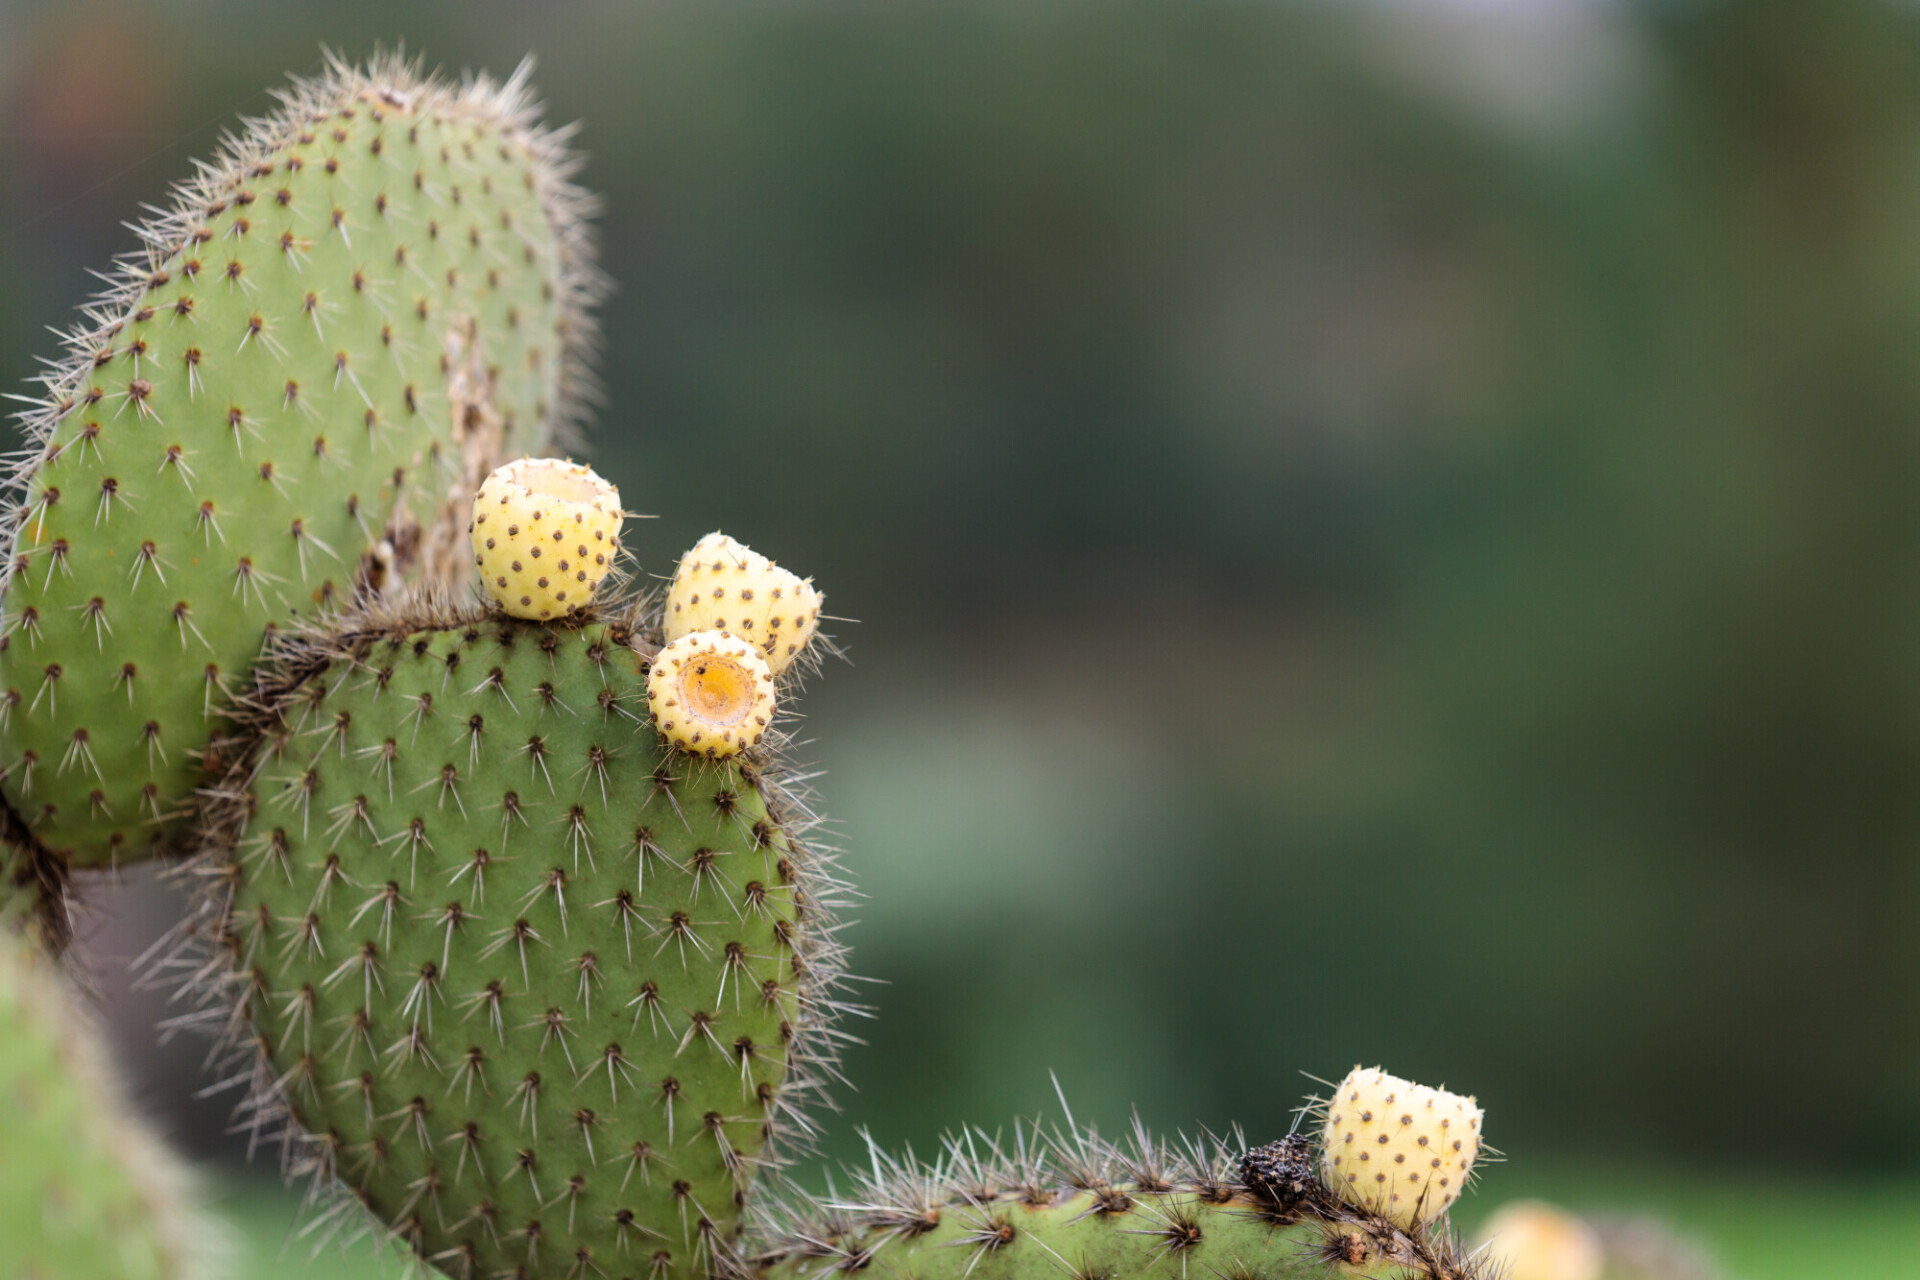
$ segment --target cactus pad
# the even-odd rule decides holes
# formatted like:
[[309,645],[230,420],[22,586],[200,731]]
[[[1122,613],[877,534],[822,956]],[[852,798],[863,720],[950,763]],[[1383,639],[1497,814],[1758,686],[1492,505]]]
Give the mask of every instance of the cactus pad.
[[146,248],[120,265],[116,284],[71,333],[39,406],[24,415],[31,443],[5,518],[4,637],[0,639],[0,769],[5,799],[41,844],[84,866],[139,856],[182,835],[206,746],[272,630],[345,602],[359,590],[462,568],[466,495],[504,455],[537,448],[577,411],[586,303],[595,287],[561,136],[538,128],[523,79],[449,87],[391,59],[296,84],[273,117],[255,123],[177,193],[170,211],[140,230]]
[[706,1273],[731,1255],[747,1180],[805,1092],[836,957],[821,900],[821,863],[792,825],[799,811],[756,765],[701,760],[668,750],[645,719],[645,678],[652,647],[610,622],[536,626],[472,614],[350,625],[330,639],[284,643],[277,677],[252,714],[258,761],[215,812],[226,852],[207,855],[221,898],[209,932],[232,962],[234,990],[260,1052],[258,1116],[279,1110],[300,1133],[310,1167],[340,1179],[419,1254],[454,1273],[681,1278]]
[[0,928],[0,1097],[7,1098],[7,1118],[0,1125],[0,1276],[48,1280],[181,1280],[206,1274],[218,1242],[187,1205],[184,1170],[127,1109],[107,1069],[105,1045],[49,958]]
[[[1388,1280],[1487,1280],[1489,1270],[1464,1256],[1449,1236],[1422,1228],[1410,1233],[1383,1218],[1344,1204],[1317,1179],[1305,1139],[1273,1144],[1235,1162],[1230,1144],[1184,1142],[1164,1148],[1137,1126],[1129,1142],[1119,1147],[1082,1132],[1046,1136],[1018,1126],[1009,1149],[971,1130],[948,1142],[945,1157],[931,1168],[875,1153],[869,1168],[851,1172],[855,1184],[845,1200],[822,1204],[794,1190],[757,1209],[751,1273],[758,1280],[822,1280],[836,1273],[862,1271],[927,1280],[1183,1280],[1210,1275],[1225,1280],[1323,1280],[1328,1274]],[[1271,1173],[1281,1165],[1303,1174],[1302,1182],[1253,1175],[1252,1165]]]

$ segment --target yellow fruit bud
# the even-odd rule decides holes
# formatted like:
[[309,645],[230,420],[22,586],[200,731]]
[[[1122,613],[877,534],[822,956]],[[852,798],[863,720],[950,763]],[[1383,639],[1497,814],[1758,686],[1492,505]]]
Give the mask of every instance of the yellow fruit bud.
[[670,641],[700,630],[725,631],[758,647],[775,677],[783,673],[806,648],[817,628],[823,596],[814,586],[718,530],[702,538],[682,558],[669,589],[664,616],[664,636]]
[[752,644],[724,632],[704,629],[671,641],[654,659],[648,678],[648,706],[656,727],[673,747],[710,758],[726,758],[760,743],[775,712],[774,683],[767,662]]
[[513,617],[538,620],[562,616],[586,606],[617,557],[622,513],[617,489],[584,465],[555,459],[523,458],[492,471],[476,493],[470,531],[475,558],[487,594]]
[[1483,1112],[1473,1099],[1412,1083],[1376,1069],[1354,1067],[1328,1102],[1322,1138],[1325,1182],[1348,1203],[1378,1213],[1405,1229],[1438,1217],[1460,1196],[1479,1152]]
[[1483,1225],[1477,1239],[1504,1280],[1598,1280],[1605,1269],[1605,1256],[1601,1241],[1591,1227],[1573,1215],[1541,1201],[1516,1201],[1502,1207]]

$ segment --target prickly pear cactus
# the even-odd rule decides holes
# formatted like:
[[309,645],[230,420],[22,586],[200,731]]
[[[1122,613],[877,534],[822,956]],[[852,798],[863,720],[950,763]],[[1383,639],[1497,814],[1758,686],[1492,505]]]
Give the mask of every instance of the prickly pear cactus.
[[220,1251],[206,1226],[188,1209],[184,1171],[125,1107],[109,1074],[96,1028],[84,1018],[52,963],[16,935],[0,929],[0,1097],[7,1098],[5,1122],[0,1122],[0,1276],[50,1280],[179,1280],[208,1274]]
[[563,136],[538,127],[524,79],[447,86],[391,58],[362,71],[337,63],[320,79],[295,84],[274,116],[254,123],[176,194],[171,211],[139,230],[145,243],[71,333],[40,404],[25,415],[31,454],[12,481],[0,591],[0,793],[37,842],[79,866],[136,858],[183,835],[206,748],[232,695],[244,693],[265,635],[338,606],[361,590],[463,569],[466,496],[505,455],[536,448],[578,411],[586,307],[596,286]]
[[970,1130],[948,1141],[945,1158],[930,1168],[874,1152],[870,1168],[851,1171],[855,1185],[845,1200],[822,1202],[790,1188],[757,1210],[748,1274],[763,1280],[803,1280],[859,1270],[937,1280],[1091,1280],[1212,1276],[1227,1280],[1322,1280],[1330,1274],[1385,1280],[1488,1280],[1488,1271],[1463,1254],[1443,1228],[1404,1229],[1387,1218],[1341,1200],[1320,1180],[1317,1153],[1303,1135],[1236,1155],[1237,1142],[1158,1144],[1139,1125],[1123,1147],[1078,1130],[1046,1136],[1017,1125],[1010,1150],[986,1134]]
[[258,1057],[255,1119],[284,1116],[317,1177],[336,1178],[419,1254],[455,1275],[690,1277],[711,1273],[732,1257],[747,1183],[816,1081],[825,1043],[819,1026],[836,969],[823,865],[794,825],[803,812],[756,764],[700,760],[668,750],[646,719],[646,672],[654,647],[605,614],[562,625],[439,608],[358,618],[330,637],[286,643],[275,682],[251,712],[257,758],[215,813],[217,849],[203,868],[220,892],[207,934],[231,965],[231,998],[253,1030],[240,1051]]

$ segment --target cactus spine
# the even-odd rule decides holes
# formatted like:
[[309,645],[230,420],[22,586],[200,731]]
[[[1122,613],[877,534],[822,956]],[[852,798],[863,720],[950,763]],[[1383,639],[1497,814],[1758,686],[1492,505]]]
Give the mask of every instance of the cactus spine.
[[0,1124],[0,1276],[50,1280],[183,1280],[206,1275],[220,1249],[210,1246],[208,1228],[188,1207],[185,1171],[127,1109],[106,1067],[105,1047],[50,961],[16,936],[0,928],[0,1096],[7,1099],[6,1120]]
[[274,674],[249,709],[250,750],[209,819],[215,846],[201,867],[218,891],[203,933],[229,969],[220,999],[253,1029],[235,1048],[256,1061],[254,1121],[289,1124],[304,1166],[325,1182],[336,1176],[420,1255],[455,1275],[694,1277],[732,1258],[747,1186],[777,1138],[805,1135],[798,1108],[818,1087],[830,1044],[822,1025],[839,965],[829,915],[833,883],[823,857],[803,840],[806,811],[757,760],[704,761],[669,750],[646,721],[644,683],[655,648],[616,610],[567,624],[526,624],[471,609],[409,603],[281,644]]
[[464,559],[465,496],[505,454],[536,448],[578,414],[593,276],[565,136],[539,128],[523,77],[450,86],[390,57],[359,70],[340,63],[285,92],[280,111],[252,125],[177,193],[171,210],[139,230],[145,247],[120,265],[113,288],[86,311],[25,422],[31,445],[13,476],[0,581],[0,793],[37,842],[77,866],[141,857],[184,836],[195,783],[220,771],[218,751],[202,760],[231,696],[244,693],[265,635],[343,604],[361,590],[448,574]]

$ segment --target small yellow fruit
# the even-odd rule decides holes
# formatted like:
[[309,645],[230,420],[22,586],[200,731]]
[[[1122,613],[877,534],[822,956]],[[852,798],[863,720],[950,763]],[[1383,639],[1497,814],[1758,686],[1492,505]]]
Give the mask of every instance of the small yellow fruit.
[[1437,1218],[1460,1196],[1479,1152],[1483,1114],[1474,1099],[1412,1083],[1376,1069],[1354,1067],[1328,1102],[1322,1138],[1325,1182],[1350,1204],[1378,1213],[1405,1229]]
[[583,464],[553,459],[520,458],[493,471],[477,491],[469,530],[476,561],[486,593],[513,617],[538,620],[562,616],[585,607],[617,558],[622,514],[618,490]]
[[1515,1201],[1500,1208],[1480,1229],[1478,1240],[1504,1280],[1598,1280],[1605,1269],[1605,1253],[1597,1233],[1579,1218],[1542,1201]]
[[754,645],[720,630],[703,630],[680,637],[667,644],[654,659],[648,678],[648,706],[656,727],[673,747],[718,760],[759,745],[775,713],[774,680],[765,659]]
[[702,629],[724,631],[753,644],[763,654],[773,675],[781,675],[806,648],[817,629],[823,597],[808,579],[802,579],[722,532],[715,531],[702,538],[682,558],[670,586],[665,607],[664,635],[670,641]]

